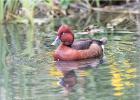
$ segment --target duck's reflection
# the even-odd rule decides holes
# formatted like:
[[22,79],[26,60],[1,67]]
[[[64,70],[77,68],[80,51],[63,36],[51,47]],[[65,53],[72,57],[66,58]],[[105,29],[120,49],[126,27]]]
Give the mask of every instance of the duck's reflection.
[[65,93],[67,91],[71,91],[74,86],[75,86],[77,82],[77,78],[76,74],[74,70],[71,70],[63,74],[64,75],[63,78],[62,77],[59,83],[60,85],[64,87]]
[[99,64],[102,63],[103,60],[101,59],[95,59],[91,58],[93,59],[88,59],[76,61],[56,61],[56,66],[58,70],[62,72],[63,76],[60,81],[59,84],[63,87],[64,87],[65,92],[69,92],[73,90],[73,88],[77,83],[77,77],[75,71],[78,70],[85,70],[91,68],[95,67],[94,68],[98,67]]

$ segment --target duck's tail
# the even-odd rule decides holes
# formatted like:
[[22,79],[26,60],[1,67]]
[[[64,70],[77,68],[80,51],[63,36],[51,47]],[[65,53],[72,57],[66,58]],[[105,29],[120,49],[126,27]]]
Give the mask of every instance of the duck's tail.
[[101,46],[103,51],[103,57],[104,55],[104,45],[107,44],[107,38],[105,37],[101,38],[99,41],[101,42]]
[[107,44],[107,39],[108,38],[104,37],[99,40],[94,39],[93,38],[92,43],[97,43],[97,44],[102,46],[103,45]]
[[100,39],[101,45],[103,45],[107,44],[107,39],[108,38],[104,37]]

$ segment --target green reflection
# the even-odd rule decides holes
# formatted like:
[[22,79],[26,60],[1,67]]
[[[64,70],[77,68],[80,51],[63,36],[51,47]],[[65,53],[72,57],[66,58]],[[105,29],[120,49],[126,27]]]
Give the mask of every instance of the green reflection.
[[[134,89],[136,87],[135,80],[137,77],[137,71],[136,67],[133,67],[135,64],[133,56],[135,55],[136,49],[131,40],[128,41],[128,40],[124,40],[125,36],[124,36],[122,37],[118,36],[122,39],[120,40],[123,40],[125,41],[120,41],[117,42],[115,41],[109,44],[108,49],[109,47],[111,51],[112,52],[108,51],[108,57],[110,72],[112,76],[111,83],[113,87],[114,92],[113,95],[116,96],[121,97],[125,97],[127,95],[129,98],[129,90]],[[126,39],[129,39],[130,37],[131,36],[126,36],[127,37]],[[113,45],[110,45],[111,44]]]
[[10,97],[8,96],[10,96],[9,91],[9,83],[8,85],[9,81],[9,77],[8,66],[6,64],[6,58],[8,51],[7,43],[5,33],[4,29],[3,31],[4,26],[0,24],[0,75],[2,76],[1,79],[2,77],[1,81],[3,79],[2,83],[0,82],[2,84],[2,88],[5,90],[2,90],[6,92],[1,93],[5,96],[3,97],[6,98],[8,100],[9,100]]

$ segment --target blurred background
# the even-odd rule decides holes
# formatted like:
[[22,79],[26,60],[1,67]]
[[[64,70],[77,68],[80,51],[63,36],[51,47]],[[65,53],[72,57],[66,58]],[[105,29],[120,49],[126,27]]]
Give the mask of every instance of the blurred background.
[[[139,81],[140,59],[139,53],[140,49],[140,0],[0,0],[0,100],[69,100],[136,100],[140,100],[140,91],[139,89],[140,85]],[[53,61],[52,52],[58,47],[51,47],[50,44],[54,39],[56,35],[58,27],[63,24],[67,24],[72,27],[74,34],[77,39],[86,38],[94,38],[99,39],[103,37],[108,37],[108,42],[105,48],[105,61],[101,64],[96,60],[92,66],[97,66],[99,67],[86,70],[75,70],[75,72],[71,74],[74,78],[75,84],[72,86],[74,90],[69,93],[65,91],[64,87],[57,83],[64,77],[60,68],[58,71],[56,62]],[[95,31],[100,30],[97,34],[81,34],[88,30]],[[81,66],[81,62],[75,62],[73,64],[78,63],[77,66]],[[69,64],[65,64],[66,67],[74,65]]]

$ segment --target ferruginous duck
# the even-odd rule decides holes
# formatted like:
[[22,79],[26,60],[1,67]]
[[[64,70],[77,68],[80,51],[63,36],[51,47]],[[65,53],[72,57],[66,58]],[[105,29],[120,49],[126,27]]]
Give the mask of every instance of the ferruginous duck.
[[54,45],[58,42],[61,41],[61,43],[55,51],[53,57],[54,55],[54,60],[57,61],[68,61],[77,60],[81,60],[89,58],[98,58],[103,56],[103,49],[102,47],[105,43],[106,45],[107,39],[105,38],[103,38],[99,40],[91,39],[87,39],[76,41],[74,41],[74,35],[72,31],[68,25],[63,25],[59,27],[56,39],[55,38],[54,42],[51,44]]

